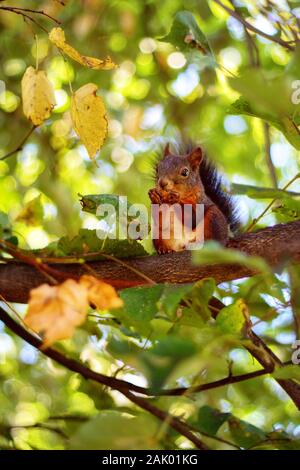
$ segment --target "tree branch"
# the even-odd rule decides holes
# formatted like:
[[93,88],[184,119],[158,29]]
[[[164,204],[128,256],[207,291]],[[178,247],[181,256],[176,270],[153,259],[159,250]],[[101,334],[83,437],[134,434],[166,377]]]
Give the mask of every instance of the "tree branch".
[[[273,372],[276,367],[282,367],[283,363],[264,342],[261,338],[256,335],[252,330],[248,330],[248,336],[251,341],[253,345],[247,348],[254,358],[264,367],[266,371]],[[292,379],[275,379],[278,383],[284,390],[294,403],[296,407],[300,410],[300,386],[297,382]]]
[[270,130],[270,126],[267,122],[263,122],[264,139],[265,143],[265,153],[266,161],[268,168],[273,187],[278,189],[278,182],[276,173],[276,169],[273,163],[271,155],[271,143]]
[[46,17],[46,18],[51,20],[57,24],[61,24],[61,22],[52,16],[45,12],[41,10],[36,10],[27,8],[23,8],[10,6],[1,6],[0,9],[1,10],[10,12],[21,15],[31,20],[33,19],[26,14],[29,13],[40,15]]
[[[194,393],[198,393],[222,387],[228,385],[238,383],[252,379],[257,378],[270,373],[270,371],[266,369],[262,369],[244,374],[234,375],[230,375],[222,379],[217,380],[213,382],[201,384],[200,385],[187,388],[183,387],[182,388],[166,389],[160,391],[159,394],[161,396],[179,396],[183,395],[188,396]],[[283,367],[292,364],[291,360],[286,362],[287,363],[283,363]]]
[[[212,277],[218,283],[255,275],[257,272],[241,265],[222,265],[196,266],[191,263],[191,251],[126,259],[127,264],[140,272],[144,273],[147,277],[158,283],[171,283],[178,284],[194,282],[205,277]],[[228,242],[227,247],[239,250],[245,254],[263,257],[272,267],[289,260],[295,263],[300,263],[300,220],[286,224],[280,224],[255,232],[241,234]],[[24,303],[28,301],[29,291],[45,282],[45,277],[33,267],[18,262],[0,264],[0,293],[7,301]],[[89,261],[88,263],[98,276],[120,288],[125,287],[124,280],[128,285],[144,285],[148,283],[135,272],[122,265],[111,260]],[[78,278],[86,272],[83,266],[78,263],[67,264],[59,263],[49,265],[55,268],[56,272],[61,272],[65,277]]]
[[[143,387],[139,387],[124,381],[95,372],[77,361],[69,358],[65,356],[57,350],[50,348],[40,351],[45,355],[65,367],[69,370],[78,373],[86,379],[90,379],[118,391],[126,397],[133,403],[140,407],[170,426],[180,434],[184,436],[194,444],[199,450],[208,450],[207,446],[193,433],[188,424],[168,413],[156,407],[148,400],[134,394],[133,392],[143,392]],[[42,340],[30,333],[20,324],[15,321],[5,310],[0,307],[0,319],[10,330],[30,344],[38,349],[42,346]]]
[[[249,353],[263,366],[266,373],[272,373],[277,368],[281,368],[291,363],[291,361],[284,363],[277,356],[260,337],[256,335],[252,329],[253,324],[249,323],[246,333],[246,337],[250,340],[246,347]],[[294,379],[275,379],[284,390],[294,403],[296,407],[300,410],[300,385]],[[212,314],[215,319],[219,312]],[[219,311],[222,308],[222,302],[220,301]],[[255,374],[261,375],[259,370]],[[234,379],[239,376],[233,376]],[[222,386],[222,380],[220,381]],[[210,384],[204,384],[204,386]],[[228,379],[230,379],[230,374]],[[225,307],[224,303],[223,307]]]
[[234,10],[230,8],[225,5],[219,0],[214,0],[214,2],[220,6],[222,8],[231,16],[241,23],[248,30],[250,30],[255,33],[271,41],[279,44],[292,52],[295,48],[294,47],[290,45],[290,43],[285,41],[280,38],[279,37],[270,35],[260,30],[247,21]]

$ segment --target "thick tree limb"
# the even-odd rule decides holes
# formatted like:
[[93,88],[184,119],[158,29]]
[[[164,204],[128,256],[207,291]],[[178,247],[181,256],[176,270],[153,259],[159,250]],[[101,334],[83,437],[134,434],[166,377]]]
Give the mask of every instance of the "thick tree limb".
[[[125,263],[138,270],[156,282],[181,283],[194,282],[205,277],[213,277],[219,283],[253,275],[257,273],[244,266],[236,265],[223,265],[197,266],[191,265],[191,251],[184,252],[128,259]],[[271,266],[275,266],[289,259],[295,263],[300,263],[300,220],[286,224],[279,224],[256,232],[243,234],[229,241],[227,246],[241,251],[247,254],[263,257]],[[7,301],[26,303],[31,289],[47,281],[41,272],[37,272],[35,268],[22,263],[10,263],[0,265],[0,293]],[[110,281],[126,280],[143,285],[146,281],[127,267],[111,260],[93,261],[88,263],[101,278]],[[76,278],[86,273],[82,265],[76,264],[62,264],[58,263],[54,266],[57,271],[64,273],[66,277]]]

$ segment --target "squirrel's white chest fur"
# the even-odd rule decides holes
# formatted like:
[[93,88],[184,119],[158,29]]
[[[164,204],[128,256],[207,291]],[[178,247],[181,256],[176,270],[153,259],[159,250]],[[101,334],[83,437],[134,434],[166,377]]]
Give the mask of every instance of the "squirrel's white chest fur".
[[179,205],[177,208],[173,205],[163,204],[159,210],[158,218],[160,222],[157,222],[158,228],[158,236],[159,240],[157,241],[158,251],[161,253],[165,253],[173,251],[181,251],[187,249],[193,243],[195,243],[196,237],[199,242],[199,228],[201,231],[201,227],[192,228],[192,224],[187,223],[183,224],[183,217],[181,209]]

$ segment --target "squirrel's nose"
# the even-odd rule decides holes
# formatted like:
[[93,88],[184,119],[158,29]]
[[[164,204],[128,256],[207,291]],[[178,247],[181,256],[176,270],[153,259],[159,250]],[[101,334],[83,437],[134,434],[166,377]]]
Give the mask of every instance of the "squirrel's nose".
[[171,183],[169,179],[167,178],[159,178],[159,181],[158,182],[161,188],[164,189],[169,189],[167,188],[171,186],[170,182]]

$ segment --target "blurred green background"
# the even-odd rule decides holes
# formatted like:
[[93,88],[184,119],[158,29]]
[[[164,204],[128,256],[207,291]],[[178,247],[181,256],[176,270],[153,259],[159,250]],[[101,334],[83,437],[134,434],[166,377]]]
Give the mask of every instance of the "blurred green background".
[[[37,50],[34,36],[38,35],[38,60],[54,86],[57,105],[50,119],[37,129],[20,152],[0,163],[0,210],[8,214],[13,230],[23,248],[42,248],[63,235],[75,236],[80,228],[95,228],[96,218],[81,212],[77,194],[113,193],[128,196],[129,201],[149,204],[147,190],[154,185],[151,179],[151,160],[164,142],[177,140],[180,131],[202,145],[230,182],[270,187],[274,184],[266,158],[264,126],[260,119],[231,113],[229,107],[241,96],[226,78],[248,73],[250,62],[245,31],[239,22],[231,18],[212,1],[195,0],[69,0],[64,8],[56,1],[21,0],[4,4],[44,10],[61,20],[68,42],[83,54],[102,58],[109,54],[120,67],[111,71],[89,70],[70,60],[66,62],[39,27],[10,12],[0,11],[0,79],[6,83],[6,92],[0,96],[0,157],[16,147],[31,127],[22,112],[20,81],[27,66],[35,65]],[[19,339],[12,336],[2,325],[0,329],[0,448],[66,449],[68,438],[89,418],[101,410],[133,411],[129,402],[115,392],[107,392],[56,365]],[[300,418],[295,406],[272,378],[262,378],[198,395],[193,401],[186,398],[161,398],[156,403],[178,415],[193,416],[205,405],[218,408],[269,432],[282,429],[294,438],[300,434]],[[252,280],[222,285],[217,292],[226,305],[252,290],[252,311],[257,323],[257,332],[266,338],[283,360],[290,360],[290,345],[296,337],[291,309],[288,276],[276,277],[272,286],[261,283],[258,289]],[[121,350],[114,343],[107,347],[110,341],[131,340],[130,335],[114,326],[102,326],[98,327],[93,323],[77,331],[73,339],[64,342],[65,352],[84,361],[97,371],[111,375],[127,364],[119,376],[144,385],[147,360],[138,359],[140,352],[132,353]],[[200,370],[205,382],[226,376],[228,361],[234,360],[236,374],[257,369],[258,365],[245,350],[228,343],[207,326],[191,338],[197,342],[197,353],[191,357],[187,370],[179,367],[169,384],[187,385],[196,370]],[[90,160],[85,149],[72,130],[69,111],[71,82],[74,91],[87,82],[97,83],[107,108],[109,127],[108,137],[95,162]],[[175,14],[182,9],[192,12],[209,41],[219,67],[207,67],[200,52],[183,53],[171,44],[157,40],[169,31]],[[299,170],[298,151],[273,125],[270,130],[270,151],[279,186],[283,187]],[[276,43],[257,37],[255,43],[260,55],[260,67],[273,77],[284,75],[289,64],[299,58]],[[280,6],[288,19],[292,11],[299,15],[299,2],[278,2],[274,11],[259,9],[265,2],[239,1],[238,8],[259,28],[271,34],[278,35],[278,28],[272,17]],[[241,195],[238,199],[243,225],[259,214],[269,200],[254,200]],[[187,441],[166,431],[156,442],[146,434],[140,439],[150,448],[189,447]],[[134,440],[125,445],[117,437],[119,424],[110,419],[112,439],[100,444],[109,448],[134,448],[142,444]],[[261,225],[268,225],[277,221],[274,213],[262,219]],[[55,25],[49,20],[35,17],[48,31]],[[141,429],[155,429],[158,423],[138,423]],[[213,448],[227,447],[217,441],[208,442]],[[250,79],[248,85],[255,97],[255,83]],[[271,89],[269,98],[276,102],[277,97]],[[291,220],[287,214],[281,214],[281,221]],[[19,312],[24,312],[26,306],[16,306]],[[300,191],[297,181],[291,189]],[[229,430],[224,428],[223,437],[229,436]],[[145,341],[138,345],[143,349]]]

